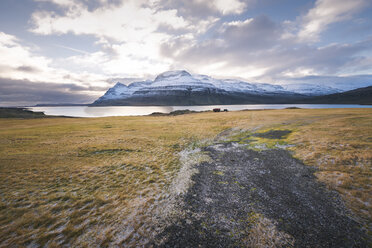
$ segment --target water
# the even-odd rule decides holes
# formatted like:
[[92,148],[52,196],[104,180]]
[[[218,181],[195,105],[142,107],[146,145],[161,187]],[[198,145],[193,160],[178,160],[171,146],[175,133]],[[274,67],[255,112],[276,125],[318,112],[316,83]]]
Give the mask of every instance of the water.
[[332,108],[372,108],[372,105],[340,104],[252,104],[248,105],[219,105],[197,106],[111,106],[99,107],[77,106],[44,107],[30,107],[31,111],[43,112],[47,115],[60,115],[78,117],[97,117],[120,116],[135,116],[148,115],[155,112],[169,113],[176,110],[183,110],[187,109],[195,111],[202,111],[211,110],[214,108],[228,109],[230,111],[234,111],[248,109],[283,109],[289,107],[295,107],[311,109]]

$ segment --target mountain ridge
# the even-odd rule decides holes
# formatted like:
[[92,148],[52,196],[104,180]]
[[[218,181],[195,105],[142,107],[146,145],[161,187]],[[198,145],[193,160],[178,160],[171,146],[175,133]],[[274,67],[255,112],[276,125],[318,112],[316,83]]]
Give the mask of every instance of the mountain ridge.
[[[367,86],[369,87],[364,87],[344,92],[326,95],[324,96],[318,96],[307,99],[302,103],[319,104],[357,104],[372,105],[372,86]],[[297,102],[301,103],[301,100]]]
[[140,106],[159,105],[196,105],[229,104],[284,103],[292,103],[304,101],[317,96],[341,93],[341,89],[325,86],[306,84],[281,85],[262,83],[249,83],[244,81],[233,79],[216,79],[206,75],[193,75],[184,70],[162,72],[153,81],[149,80],[134,82],[128,85],[118,82],[103,95],[92,104],[101,106],[116,105]]

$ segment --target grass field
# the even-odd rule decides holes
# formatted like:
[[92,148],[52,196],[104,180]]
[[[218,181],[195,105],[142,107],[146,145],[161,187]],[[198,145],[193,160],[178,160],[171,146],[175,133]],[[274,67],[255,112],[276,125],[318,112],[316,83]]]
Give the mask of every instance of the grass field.
[[372,109],[330,109],[318,110],[290,109],[284,110],[244,111],[220,113],[199,113],[176,116],[118,117],[102,118],[0,119],[0,247],[33,245],[38,246],[78,246],[101,247],[111,244],[134,245],[149,237],[152,231],[150,223],[152,220],[151,211],[161,197],[166,197],[165,190],[175,176],[179,168],[179,152],[189,146],[197,144],[200,140],[212,139],[221,132],[230,128],[260,131],[271,129],[284,129],[293,131],[285,141],[296,146],[290,148],[296,157],[308,164],[320,168],[315,175],[332,189],[338,190],[360,221],[371,229],[372,211],[371,189],[372,137]]

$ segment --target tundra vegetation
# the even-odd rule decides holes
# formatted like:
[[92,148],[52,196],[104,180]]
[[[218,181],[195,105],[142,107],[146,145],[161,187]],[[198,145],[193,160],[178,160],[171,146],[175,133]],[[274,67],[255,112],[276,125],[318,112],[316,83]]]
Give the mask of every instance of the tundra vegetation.
[[[331,189],[337,190],[360,223],[371,231],[372,215],[371,183],[372,143],[372,109],[324,109],[320,110],[287,109],[283,110],[248,111],[215,113],[210,112],[171,116],[113,117],[105,118],[82,118],[0,119],[0,247],[19,246],[81,246],[134,245],[151,238],[153,217],[151,212],[162,199],[167,198],[169,188],[180,169],[179,155],[182,150],[200,145],[201,141],[211,140],[225,130],[234,128],[235,132],[230,138],[239,140],[259,149],[266,147],[283,147],[292,151],[295,156],[306,164],[317,168],[315,175]],[[256,133],[267,133],[268,130],[286,130],[280,140]]]

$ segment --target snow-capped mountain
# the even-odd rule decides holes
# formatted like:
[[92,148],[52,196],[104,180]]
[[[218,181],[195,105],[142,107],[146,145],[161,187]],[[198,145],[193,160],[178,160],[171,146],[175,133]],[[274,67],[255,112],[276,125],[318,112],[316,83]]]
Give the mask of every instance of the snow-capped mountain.
[[132,83],[128,86],[119,82],[116,83],[114,87],[110,88],[101,98],[98,99],[105,100],[110,100],[114,99],[127,98],[133,95],[135,92],[140,90],[148,85],[149,85],[153,82],[151,81],[143,81],[139,82],[134,82]]
[[165,72],[157,76],[154,81],[149,80],[138,82],[134,82],[128,85],[117,82],[115,86],[109,89],[98,101],[129,98],[133,96],[146,95],[158,95],[164,93],[172,93],[169,91],[183,91],[192,92],[203,91],[230,92],[234,92],[260,94],[279,92],[287,92],[284,88],[279,85],[263,84],[254,84],[232,79],[220,80],[204,75],[192,75],[186,71],[181,70],[179,71],[171,71]]
[[182,70],[165,72],[157,76],[153,81],[149,80],[137,82],[126,85],[119,82],[113,87],[108,90],[104,95],[93,103],[97,105],[150,105],[155,104],[164,105],[225,104],[254,103],[283,103],[289,100],[304,98],[311,96],[317,96],[341,92],[342,90],[330,87],[310,84],[294,84],[280,85],[260,83],[250,83],[238,80],[230,79],[215,79],[206,75],[192,75],[186,71]]
[[294,84],[286,84],[281,86],[287,91],[293,92],[305,95],[312,96],[317,96],[329,94],[339,93],[343,91],[343,90],[327,86],[320,85],[316,84],[310,84],[306,83],[300,84],[302,83],[298,83]]

